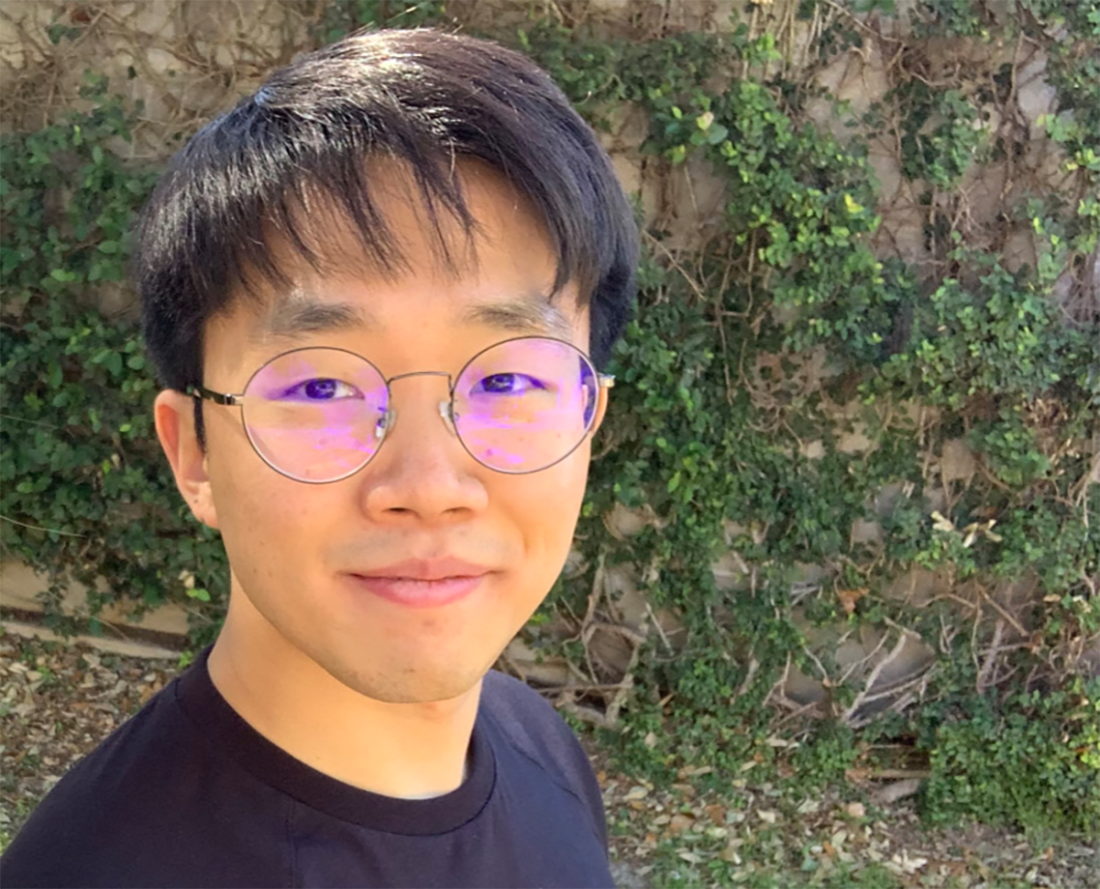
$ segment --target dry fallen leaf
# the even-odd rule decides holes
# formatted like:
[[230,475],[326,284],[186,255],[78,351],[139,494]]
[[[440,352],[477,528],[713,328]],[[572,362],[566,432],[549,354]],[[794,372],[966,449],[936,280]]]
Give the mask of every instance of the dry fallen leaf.
[[869,588],[855,588],[853,589],[842,589],[837,591],[837,596],[845,612],[850,615],[854,613],[857,603],[868,594]]
[[704,811],[707,818],[716,825],[724,825],[726,822],[726,807],[718,804],[713,804],[705,807]]
[[955,527],[952,521],[948,519],[938,511],[933,511],[931,514],[934,529],[947,533],[955,531]]

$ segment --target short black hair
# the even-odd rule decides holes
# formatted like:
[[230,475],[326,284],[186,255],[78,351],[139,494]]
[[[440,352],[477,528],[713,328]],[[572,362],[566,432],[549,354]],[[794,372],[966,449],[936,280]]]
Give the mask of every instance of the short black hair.
[[145,341],[162,385],[182,391],[202,383],[203,332],[207,322],[241,294],[254,294],[261,279],[281,289],[291,282],[273,255],[272,240],[276,235],[316,269],[322,266],[300,210],[319,196],[349,220],[373,266],[397,272],[405,261],[372,193],[369,157],[394,158],[407,168],[438,234],[440,210],[451,214],[470,237],[476,228],[452,169],[454,162],[469,157],[489,166],[529,199],[544,225],[557,256],[556,289],[577,281],[591,316],[590,356],[602,369],[631,315],[639,239],[632,209],[596,136],[545,72],[524,55],[490,41],[430,29],[360,32],[302,57],[272,75],[256,93],[200,130],[172,161],[137,223],[133,274],[143,303]]

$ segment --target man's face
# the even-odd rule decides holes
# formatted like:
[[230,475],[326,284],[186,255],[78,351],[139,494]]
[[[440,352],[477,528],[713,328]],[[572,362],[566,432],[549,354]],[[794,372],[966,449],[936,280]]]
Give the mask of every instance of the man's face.
[[[233,589],[228,629],[247,631],[252,654],[275,666],[305,657],[357,692],[385,702],[423,702],[453,698],[473,687],[547,594],[566,560],[583,495],[590,454],[590,438],[558,464],[533,474],[507,475],[479,465],[442,421],[438,405],[448,397],[446,377],[424,375],[394,381],[390,387],[397,419],[374,458],[359,472],[336,483],[306,484],[280,475],[262,461],[247,440],[238,408],[203,403],[208,446],[203,466],[207,486],[192,502],[200,519],[221,529],[231,565]],[[440,267],[422,226],[422,210],[404,187],[394,186],[381,202],[411,267],[394,280],[366,273],[321,276],[299,266],[294,294],[270,294],[261,307],[240,299],[231,313],[210,321],[205,334],[204,385],[219,392],[240,393],[257,367],[288,349],[323,346],[348,350],[368,358],[387,378],[423,370],[457,373],[475,353],[505,339],[536,333],[568,339],[587,353],[589,320],[571,288],[547,302],[557,266],[544,231],[521,197],[495,175],[469,165],[462,170],[468,201],[479,226],[475,262],[456,227],[444,216],[444,231],[460,264],[457,272]],[[458,559],[490,569],[471,592],[446,604],[416,608],[376,594],[357,577],[407,560]],[[470,321],[472,306],[533,305],[529,323],[549,323],[558,312],[560,328],[519,329],[499,312],[484,312]],[[329,324],[324,308],[338,306],[370,317],[370,324]],[[353,239],[337,230],[317,241],[330,253],[357,250]],[[307,310],[315,321],[287,329],[287,317],[302,317],[306,303],[320,304],[322,311]],[[595,422],[602,419],[606,396],[601,394]]]

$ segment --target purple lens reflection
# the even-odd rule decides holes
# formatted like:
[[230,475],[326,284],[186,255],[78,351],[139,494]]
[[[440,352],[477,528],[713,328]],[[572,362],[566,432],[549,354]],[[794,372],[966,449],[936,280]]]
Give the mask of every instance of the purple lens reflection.
[[455,386],[454,407],[456,430],[469,452],[481,463],[504,472],[521,473],[547,468],[565,457],[581,443],[593,419],[598,391],[594,371],[582,353],[568,343],[542,338],[522,338],[502,343],[478,355],[462,372]]
[[335,348],[315,348],[290,351],[265,364],[251,379],[242,398],[246,431],[260,456],[273,467],[295,479],[312,482],[333,481],[354,473],[373,457],[381,443],[381,426],[387,412],[387,387],[381,373],[362,357]]

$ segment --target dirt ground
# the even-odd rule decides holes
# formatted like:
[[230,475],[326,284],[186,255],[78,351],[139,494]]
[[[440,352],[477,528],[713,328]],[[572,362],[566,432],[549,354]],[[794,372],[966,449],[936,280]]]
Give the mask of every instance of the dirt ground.
[[[614,876],[622,889],[712,885],[878,887],[1058,887],[1062,889],[1096,889],[1100,884],[1100,844],[1086,839],[1049,838],[1043,841],[978,825],[963,830],[929,829],[919,822],[911,798],[883,804],[868,803],[857,792],[843,788],[799,799],[747,774],[730,778],[727,792],[699,791],[698,774],[682,774],[678,781],[662,788],[614,770],[608,755],[585,740],[605,796]],[[7,843],[41,798],[71,766],[159,690],[178,672],[177,662],[113,655],[85,646],[46,642],[4,632],[0,634],[0,849]]]

